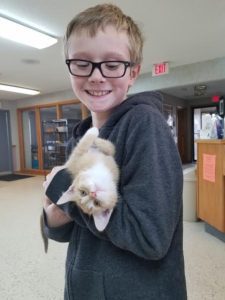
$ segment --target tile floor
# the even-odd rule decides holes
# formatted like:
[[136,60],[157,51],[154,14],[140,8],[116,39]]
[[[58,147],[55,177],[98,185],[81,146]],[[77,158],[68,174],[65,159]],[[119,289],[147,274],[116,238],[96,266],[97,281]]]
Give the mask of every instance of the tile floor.
[[[39,227],[39,219],[42,208],[43,189],[42,187],[43,177],[39,176],[12,182],[6,182],[0,181],[0,294],[0,299],[5,300],[63,300],[64,271],[64,267],[67,245],[50,241],[49,250],[47,256],[44,252]],[[203,222],[184,222],[184,247],[188,293],[188,300],[225,300],[225,243],[205,232]]]

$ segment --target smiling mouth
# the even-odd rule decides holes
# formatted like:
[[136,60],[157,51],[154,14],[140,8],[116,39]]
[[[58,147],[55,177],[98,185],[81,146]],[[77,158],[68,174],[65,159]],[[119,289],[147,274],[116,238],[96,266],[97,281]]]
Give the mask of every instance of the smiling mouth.
[[98,96],[98,97],[107,95],[112,92],[110,90],[104,91],[89,90],[86,90],[87,93],[92,96]]

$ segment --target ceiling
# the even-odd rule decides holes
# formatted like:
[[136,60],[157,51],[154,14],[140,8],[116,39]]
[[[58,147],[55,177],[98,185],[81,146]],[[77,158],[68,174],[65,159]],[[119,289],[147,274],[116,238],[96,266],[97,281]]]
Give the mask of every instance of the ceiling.
[[[152,64],[169,60],[170,68],[218,58],[225,57],[225,41],[224,37],[225,27],[225,1],[219,0],[214,1],[210,0],[169,0],[141,0],[137,1],[115,0],[109,2],[117,4],[123,9],[126,14],[130,15],[138,22],[145,36],[144,59],[142,73],[151,72]],[[79,12],[86,8],[107,1],[85,0],[80,1],[70,0],[61,1],[55,0],[0,0],[0,15],[4,15],[41,30],[59,38],[59,42],[51,47],[41,50],[25,46],[0,38],[0,83],[9,84],[39,90],[44,94],[70,89],[69,76],[64,62],[62,40],[67,23]],[[193,94],[193,86],[168,89],[164,92],[184,98]],[[207,83],[208,87],[206,93],[220,90],[225,95],[225,81]],[[13,93],[9,93],[0,91],[0,100],[14,100],[28,97]]]

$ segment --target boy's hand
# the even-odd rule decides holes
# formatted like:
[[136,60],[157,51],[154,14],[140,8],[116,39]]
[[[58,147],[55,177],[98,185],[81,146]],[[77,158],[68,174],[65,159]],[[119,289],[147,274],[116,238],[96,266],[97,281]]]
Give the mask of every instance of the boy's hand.
[[43,203],[44,208],[47,218],[47,222],[49,227],[56,227],[61,226],[72,221],[72,219],[61,209],[56,205],[50,201],[51,200],[46,197],[45,196]]

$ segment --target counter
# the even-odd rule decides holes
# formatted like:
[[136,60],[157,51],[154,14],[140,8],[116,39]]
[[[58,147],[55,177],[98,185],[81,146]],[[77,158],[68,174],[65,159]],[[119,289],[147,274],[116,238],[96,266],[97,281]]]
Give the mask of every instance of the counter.
[[225,140],[197,140],[197,208],[197,217],[204,221],[218,230],[223,233],[225,233]]

